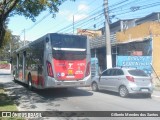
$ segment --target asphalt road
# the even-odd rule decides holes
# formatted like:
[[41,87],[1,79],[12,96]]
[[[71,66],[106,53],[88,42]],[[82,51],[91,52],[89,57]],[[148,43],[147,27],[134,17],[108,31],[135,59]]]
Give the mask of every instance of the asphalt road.
[[[152,94],[152,98],[148,98],[145,96],[138,95],[134,96],[130,96],[127,98],[121,98],[117,93],[105,91],[97,92],[93,92],[89,87],[85,88],[70,88],[66,90],[64,89],[54,89],[42,90],[28,91],[27,86],[18,82],[15,83],[11,75],[0,75],[0,83],[4,85],[7,92],[14,100],[17,105],[18,109],[21,111],[160,111],[160,91],[156,91]],[[68,119],[66,120],[75,119],[82,120],[97,119],[114,119],[120,119],[117,117],[112,117],[106,118],[102,117],[98,118],[92,117],[93,118],[88,117],[78,118],[68,118],[62,117],[64,118],[53,118],[56,119]],[[160,119],[160,117],[155,117],[153,118],[147,117],[147,119],[156,119]],[[126,117],[121,117],[122,120],[127,120],[130,118]],[[139,118],[135,118],[141,120],[146,119],[141,117]],[[47,119],[54,119],[52,118],[44,118]],[[130,119],[136,119],[132,117],[131,117]]]

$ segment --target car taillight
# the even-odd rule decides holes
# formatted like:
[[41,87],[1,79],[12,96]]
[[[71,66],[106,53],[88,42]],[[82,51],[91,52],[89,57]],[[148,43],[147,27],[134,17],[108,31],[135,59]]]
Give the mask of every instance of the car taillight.
[[48,61],[47,62],[47,68],[48,76],[53,77],[54,77],[54,76],[51,63]]
[[126,76],[127,80],[133,82],[134,82],[134,77],[130,76]]
[[90,73],[90,62],[88,62],[86,70],[85,77],[87,77]]

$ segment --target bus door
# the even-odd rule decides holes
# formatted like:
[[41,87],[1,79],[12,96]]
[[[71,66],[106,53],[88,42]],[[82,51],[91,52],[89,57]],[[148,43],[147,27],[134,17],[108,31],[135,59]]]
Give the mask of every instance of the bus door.
[[18,62],[17,74],[18,80],[22,81],[23,79],[23,55],[24,54],[20,53],[18,55],[18,60],[17,64]]

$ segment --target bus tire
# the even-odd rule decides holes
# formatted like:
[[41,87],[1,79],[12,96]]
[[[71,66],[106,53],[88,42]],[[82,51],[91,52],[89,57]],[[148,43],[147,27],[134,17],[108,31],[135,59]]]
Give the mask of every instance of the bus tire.
[[28,88],[29,90],[33,90],[32,81],[31,75],[29,73],[28,78]]

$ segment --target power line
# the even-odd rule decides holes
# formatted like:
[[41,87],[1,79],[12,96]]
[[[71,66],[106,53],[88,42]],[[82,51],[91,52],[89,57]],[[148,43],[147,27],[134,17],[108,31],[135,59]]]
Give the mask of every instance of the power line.
[[159,6],[160,4],[160,3],[158,4],[156,4],[152,5],[154,4],[143,6],[139,6],[139,9],[135,10],[137,11],[132,11],[131,8],[124,9],[128,11],[121,12],[123,11],[120,11],[117,15],[116,13],[116,17],[118,15],[126,14],[131,12],[135,12],[140,10],[147,9],[157,6]]
[[[71,28],[70,27],[72,27],[72,24],[69,25],[59,30],[57,32],[65,31],[64,30],[66,31]],[[128,0],[124,0],[113,5],[111,7],[114,7],[116,5],[122,4],[122,3],[127,2]],[[91,17],[91,16],[88,17],[84,19],[82,19],[81,21],[78,21],[79,22],[74,24],[75,27],[75,24],[78,24],[79,23],[80,24],[80,22],[83,22],[82,24],[84,24],[84,20]],[[87,22],[94,18],[89,19]],[[103,11],[103,9],[100,10]],[[96,14],[94,13],[94,14]],[[85,23],[87,23],[85,22]],[[133,1],[132,2],[133,2]],[[128,4],[128,3],[127,4]],[[92,12],[91,12],[92,13]],[[104,13],[103,13],[104,14]],[[67,29],[67,30],[66,29]]]
[[[84,21],[85,20],[98,13],[101,11],[104,11],[102,9],[97,12],[93,13],[95,11],[99,9],[99,7],[95,9],[88,14],[89,16],[83,19],[76,22],[74,23],[76,24]],[[72,23],[64,27],[57,31],[58,32],[59,32],[67,28],[68,27],[72,27],[73,24]],[[57,25],[53,27],[59,26]],[[90,16],[90,14],[91,14],[91,15]]]
[[[69,29],[69,27],[72,27],[72,24],[69,25],[57,31],[58,32],[60,32],[64,30],[65,29]],[[122,1],[117,3],[111,6],[112,7],[116,5],[118,5],[123,3],[129,0],[124,0]],[[84,19],[81,20],[82,21],[78,21],[78,23],[83,22],[84,22]],[[96,9],[91,12],[92,14]],[[92,16],[93,15],[90,16],[86,18],[85,19],[86,19]],[[103,11],[103,9],[99,10],[102,11]],[[77,24],[76,22],[74,25]],[[94,14],[96,14],[95,12]],[[92,18],[91,17],[91,19],[92,19]]]
[[[86,20],[88,18],[90,18],[92,15],[88,17],[84,19],[82,19],[82,20],[77,22],[77,23],[74,24],[75,27],[75,25],[78,26],[75,24],[82,25],[82,24],[84,25],[80,27],[82,27],[86,25],[87,24],[83,24],[86,23],[92,20],[93,18],[90,19],[85,22],[83,21]],[[72,24],[69,25],[63,28],[56,32],[59,32],[64,31],[64,29],[68,29],[66,30],[65,30],[66,32],[69,28],[70,29],[71,26],[72,28]],[[122,1],[117,3],[109,7],[115,7],[113,6],[121,4],[127,1],[129,0],[124,0]],[[96,9],[91,12],[92,13],[96,10],[98,9]],[[103,11],[103,9],[99,10],[102,11]],[[95,12],[94,15],[96,14]],[[102,15],[104,14],[103,12]],[[102,7],[102,6],[101,5],[101,7]],[[78,13],[78,12],[77,11],[77,13]],[[82,23],[81,24],[81,22],[82,22]]]
[[[92,18],[94,19],[89,19],[88,21],[81,23],[83,24],[76,25],[76,29],[77,28],[89,29],[94,28],[94,24],[96,29],[97,28],[99,27],[96,27],[102,25],[102,22],[104,26],[104,18],[103,14],[105,13],[103,13],[96,16],[99,18],[96,19]],[[66,30],[62,32],[71,33],[72,30],[69,28]],[[99,24],[99,25],[98,26],[98,24]]]
[[[60,24],[65,20],[60,21],[59,24],[57,24],[51,28],[47,30],[48,31],[53,28],[54,28],[58,26],[60,27],[59,25],[61,25],[62,26],[62,24]],[[95,11],[98,9],[103,6],[102,5],[93,10],[93,11],[87,14],[89,14],[93,13]],[[74,15],[78,13],[80,14],[80,13],[83,13],[84,9],[81,10],[79,11],[77,10],[77,12],[76,13],[74,13]],[[96,2],[96,0],[93,0],[92,2],[89,3],[89,4],[87,4],[89,6]],[[60,31],[61,29],[57,31]],[[62,28],[63,29],[63,28]]]
[[25,29],[26,30],[21,30],[23,31],[19,34],[20,36],[24,33],[25,34],[24,32],[29,31],[32,29],[41,22],[45,19],[51,14],[49,13],[48,13],[41,18],[41,19],[36,22],[31,26]]
[[[117,2],[114,4],[109,6],[109,12],[115,15],[116,16],[120,15],[124,15],[128,13],[135,12],[136,14],[136,11],[134,11],[130,8],[134,7],[136,8],[138,6],[140,8],[136,10],[139,11],[143,9],[146,9],[160,5],[159,4],[159,2],[155,2],[155,3],[149,1],[148,3],[147,1],[147,4],[139,6],[138,5],[143,2],[143,0],[132,0],[134,1],[127,0],[123,0],[118,2]],[[95,17],[99,15],[99,16],[104,14],[103,9],[101,7],[103,6],[101,6],[88,13],[92,15],[90,15],[84,19],[81,20],[74,23],[75,28],[80,27],[85,27],[83,26],[87,27],[87,24],[89,27],[89,25],[93,26]],[[57,31],[58,32],[63,32],[70,31],[70,29],[74,29],[72,27],[73,24],[70,24],[66,26]],[[47,15],[45,16],[33,25],[30,27],[25,30],[30,30],[37,25],[46,18]],[[56,23],[55,27],[63,23],[60,22],[58,25]],[[97,24],[105,24],[100,22]],[[80,13],[80,11],[77,11],[77,13]],[[98,20],[101,18],[97,18]],[[90,5],[92,3],[91,1]]]
[[[83,24],[85,19],[86,20],[88,21],[87,22],[91,20],[95,17],[97,17],[94,15],[96,15],[99,16],[99,14],[97,15],[97,14],[98,13],[99,13],[98,11],[97,13],[96,11],[96,14],[94,14],[93,14],[90,16],[89,16],[86,18],[82,20],[75,23],[74,25],[78,24],[79,23],[80,23]],[[66,29],[70,29],[68,28],[72,27],[72,24],[69,25],[57,31],[58,32],[64,31]],[[101,12],[100,15],[101,13],[102,15],[102,10]],[[89,20],[87,20],[88,19],[89,17]],[[81,22],[82,22],[83,23],[81,23]]]
[[[90,22],[90,20],[96,21],[94,20],[96,19],[92,18],[91,19],[84,23],[79,25],[81,27],[85,26],[89,23],[87,22]],[[101,18],[104,13],[102,13],[98,15],[95,17],[99,17],[97,20]]]
[[120,2],[118,2],[108,7],[111,8],[115,8],[113,7],[118,6],[130,0],[124,0]]
[[137,0],[132,1],[128,3],[125,2],[130,1],[128,0],[127,0],[123,3],[127,3],[126,4],[122,4],[122,5],[115,8],[109,9],[109,12],[116,10],[120,8],[120,9],[125,6],[125,7],[131,4],[136,2]]
[[[119,2],[109,7],[114,7],[115,5],[119,5],[130,0],[123,0],[123,1]],[[64,30],[64,29],[69,29],[69,27],[72,27],[73,24],[71,24],[57,31],[57,32],[61,32],[62,30]],[[88,5],[90,5],[93,4],[93,2],[89,3]],[[93,13],[96,9],[95,10],[89,13]],[[80,13],[78,10],[77,13]],[[81,20],[82,22],[84,19]],[[55,27],[58,26],[57,24]],[[82,12],[83,10],[81,10]],[[79,21],[80,24],[80,21]],[[60,22],[61,25],[61,22]],[[95,1],[94,2],[95,2]],[[95,14],[95,13],[94,13]],[[90,16],[89,17],[90,17]],[[88,18],[88,17],[87,17]],[[86,18],[85,18],[86,19]]]
[[32,29],[41,22],[45,19],[51,14],[49,13],[48,13],[45,15],[39,20],[34,24],[25,30],[27,30],[28,31]]

